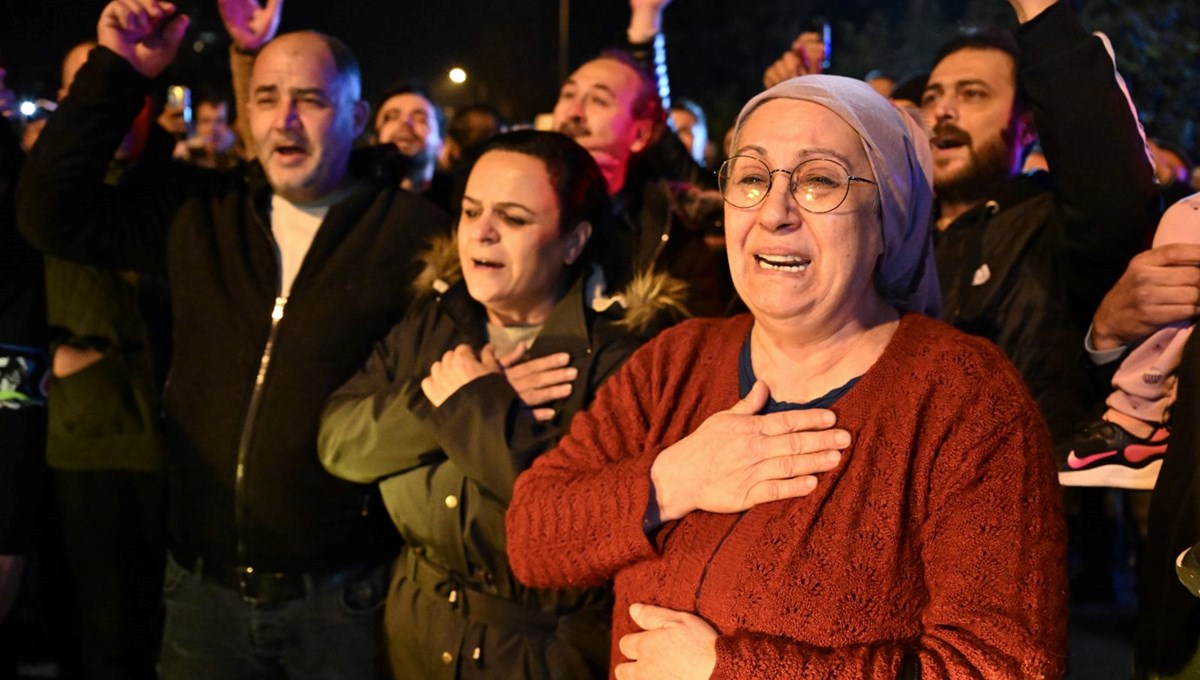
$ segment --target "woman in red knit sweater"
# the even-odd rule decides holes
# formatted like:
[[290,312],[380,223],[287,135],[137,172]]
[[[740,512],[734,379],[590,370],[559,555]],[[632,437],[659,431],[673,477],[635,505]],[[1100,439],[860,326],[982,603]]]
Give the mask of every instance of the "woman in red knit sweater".
[[517,577],[535,587],[582,587],[615,580],[612,662],[616,678],[959,678],[1061,677],[1066,659],[1066,584],[1063,523],[1048,434],[1035,405],[1007,360],[991,345],[923,316],[937,313],[938,295],[930,240],[931,164],[927,134],[863,83],[833,76],[807,76],[782,83],[749,101],[738,120],[733,157],[720,170],[731,273],[751,315],[681,324],[642,348],[599,392],[590,410],[576,417],[567,437],[518,480],[507,517],[509,557]]

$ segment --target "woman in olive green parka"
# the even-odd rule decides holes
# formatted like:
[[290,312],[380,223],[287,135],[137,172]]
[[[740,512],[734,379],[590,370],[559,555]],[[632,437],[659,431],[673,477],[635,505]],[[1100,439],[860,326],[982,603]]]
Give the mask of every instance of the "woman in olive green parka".
[[[504,516],[516,477],[564,434],[572,416],[589,404],[597,388],[645,338],[630,329],[662,325],[657,309],[673,305],[663,299],[638,305],[641,315],[626,314],[624,299],[603,296],[611,211],[602,175],[587,151],[558,133],[524,131],[498,137],[478,161],[467,184],[457,238],[457,258],[434,252],[426,280],[434,291],[422,297],[374,351],[366,366],[328,400],[319,437],[322,462],[334,475],[357,482],[379,482],[383,499],[406,544],[395,565],[384,618],[392,673],[395,678],[606,678],[612,601],[609,589],[539,591],[522,585],[513,577],[505,553]],[[655,284],[681,298],[679,284],[658,278]],[[461,263],[461,280],[446,270]]]

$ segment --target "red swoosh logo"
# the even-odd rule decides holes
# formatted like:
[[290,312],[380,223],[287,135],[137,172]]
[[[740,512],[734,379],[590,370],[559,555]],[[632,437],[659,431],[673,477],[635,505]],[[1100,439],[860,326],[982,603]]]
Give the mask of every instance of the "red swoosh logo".
[[1119,452],[1115,450],[1093,454],[1082,458],[1076,456],[1074,451],[1070,452],[1067,458],[1068,466],[1074,469],[1082,468],[1098,460],[1114,456]]
[[1155,455],[1163,454],[1167,449],[1167,444],[1161,444],[1152,446],[1136,445],[1129,445],[1126,449],[1126,457],[1130,462],[1137,463],[1141,462]]

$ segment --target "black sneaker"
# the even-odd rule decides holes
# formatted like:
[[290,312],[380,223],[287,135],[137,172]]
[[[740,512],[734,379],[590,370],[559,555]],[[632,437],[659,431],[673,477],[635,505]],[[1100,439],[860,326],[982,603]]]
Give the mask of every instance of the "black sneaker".
[[1200,542],[1178,555],[1176,562],[1176,569],[1179,580],[1194,596],[1200,597]]
[[1137,437],[1114,423],[1099,420],[1086,426],[1074,439],[1058,446],[1060,464],[1059,481],[1063,486],[1116,488],[1142,490],[1153,490],[1169,441],[1169,427],[1159,426],[1146,438]]

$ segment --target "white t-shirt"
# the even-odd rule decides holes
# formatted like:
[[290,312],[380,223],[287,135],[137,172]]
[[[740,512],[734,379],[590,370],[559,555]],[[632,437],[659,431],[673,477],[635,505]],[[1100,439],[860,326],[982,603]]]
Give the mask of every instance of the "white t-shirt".
[[277,195],[273,195],[271,203],[271,226],[276,246],[279,265],[280,296],[287,298],[290,294],[290,289],[297,274],[321,224],[333,201],[310,204],[294,204]]

